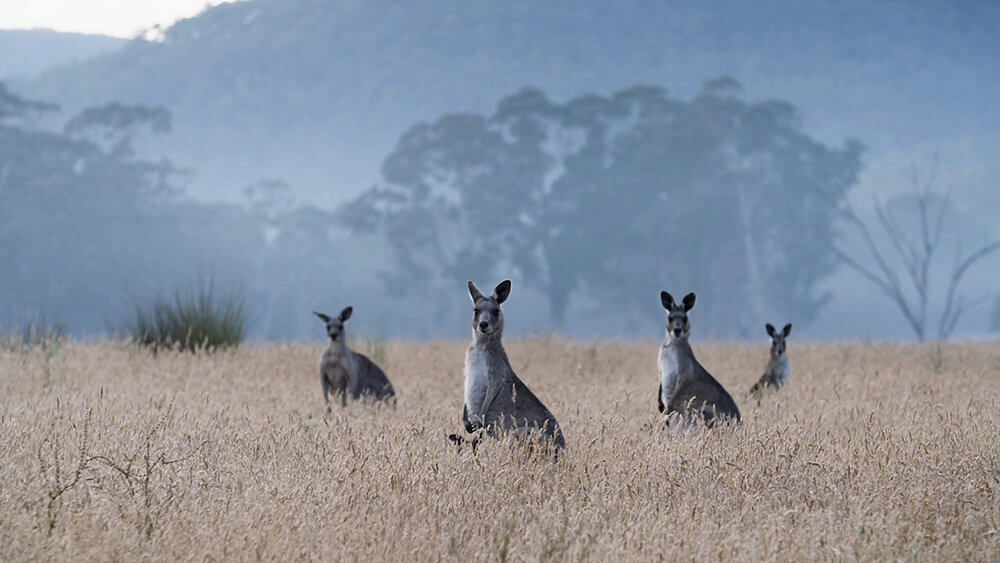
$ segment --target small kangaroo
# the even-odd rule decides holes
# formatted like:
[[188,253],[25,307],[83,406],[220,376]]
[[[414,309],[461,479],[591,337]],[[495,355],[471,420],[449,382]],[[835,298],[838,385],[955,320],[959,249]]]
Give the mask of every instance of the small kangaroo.
[[[501,342],[504,318],[500,305],[508,298],[512,286],[509,280],[502,281],[487,298],[470,279],[468,286],[473,305],[472,327],[473,339],[466,352],[464,371],[464,403],[462,418],[466,431],[471,434],[483,428],[489,436],[496,438],[505,432],[513,431],[519,438],[537,432],[536,436],[554,445],[557,451],[564,447],[564,437],[554,416],[514,373]],[[455,434],[448,437],[460,446],[464,440]],[[474,438],[472,444],[474,449],[479,440]]]
[[766,330],[771,339],[770,358],[764,373],[758,381],[750,388],[750,394],[754,396],[759,400],[768,387],[779,388],[786,384],[790,375],[790,365],[786,353],[786,339],[790,334],[792,325],[787,323],[779,334],[771,324],[766,324]]
[[341,406],[346,406],[348,394],[353,399],[366,399],[382,400],[395,407],[395,392],[385,373],[373,362],[362,354],[354,352],[347,347],[344,334],[344,324],[351,316],[353,308],[348,306],[338,316],[332,318],[322,313],[314,312],[317,317],[325,323],[330,342],[320,361],[319,369],[324,399],[327,406],[327,412],[331,411],[329,396],[331,392],[336,397],[339,393],[341,400]]
[[696,296],[692,292],[683,298],[682,304],[677,305],[669,293],[664,291],[660,294],[662,306],[668,311],[665,340],[660,348],[658,357],[659,373],[658,404],[659,412],[670,414],[675,412],[685,419],[695,419],[700,415],[709,428],[718,420],[732,419],[739,423],[741,417],[736,404],[730,395],[703,367],[696,359],[688,341],[690,330],[688,312],[694,307]]

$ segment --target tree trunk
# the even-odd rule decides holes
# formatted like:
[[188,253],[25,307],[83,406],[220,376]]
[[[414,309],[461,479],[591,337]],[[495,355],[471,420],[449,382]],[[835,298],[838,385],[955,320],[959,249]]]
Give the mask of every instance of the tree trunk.
[[743,228],[743,240],[748,278],[747,285],[747,294],[750,315],[749,330],[764,321],[763,285],[761,267],[754,235],[754,227],[752,218],[755,202],[751,202],[745,186],[742,182],[738,182],[737,189],[740,211],[740,215]]
[[563,289],[551,287],[546,291],[550,307],[550,316],[553,327],[556,331],[561,331],[564,325],[566,313],[568,308],[570,291]]

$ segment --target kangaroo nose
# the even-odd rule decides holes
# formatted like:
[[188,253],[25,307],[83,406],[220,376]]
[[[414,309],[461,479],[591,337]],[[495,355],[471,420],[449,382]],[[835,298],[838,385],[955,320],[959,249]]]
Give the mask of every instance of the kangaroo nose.
[[484,321],[483,321],[479,323],[479,326],[481,330],[485,331],[489,326],[488,322]]
[[673,334],[676,336],[680,336],[682,332],[682,330],[678,328],[676,328],[673,330]]

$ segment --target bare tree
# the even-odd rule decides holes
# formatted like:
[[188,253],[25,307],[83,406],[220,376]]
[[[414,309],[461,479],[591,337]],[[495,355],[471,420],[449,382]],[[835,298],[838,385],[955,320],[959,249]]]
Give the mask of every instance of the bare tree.
[[[839,259],[879,289],[899,309],[919,341],[925,341],[931,331],[931,303],[942,294],[931,287],[934,280],[947,280],[936,324],[936,338],[945,340],[952,334],[962,314],[980,301],[961,297],[959,287],[970,268],[1000,248],[1000,239],[986,243],[967,253],[963,250],[961,241],[957,243],[950,270],[940,270],[943,238],[948,217],[954,212],[954,202],[949,192],[940,192],[934,188],[934,171],[922,176],[915,164],[910,169],[913,189],[910,194],[917,210],[917,228],[904,225],[892,211],[877,198],[874,205],[875,225],[870,225],[855,212],[849,202],[838,207],[841,216],[858,234],[862,242],[862,248],[846,249],[836,243],[831,244]],[[888,242],[888,247],[876,243],[875,228]],[[872,265],[865,265],[864,254],[870,259]],[[892,265],[902,263],[901,271]]]

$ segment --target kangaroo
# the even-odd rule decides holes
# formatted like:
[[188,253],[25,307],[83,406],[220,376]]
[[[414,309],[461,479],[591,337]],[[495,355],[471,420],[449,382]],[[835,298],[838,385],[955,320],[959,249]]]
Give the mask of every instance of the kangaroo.
[[665,340],[660,348],[658,356],[659,373],[658,408],[660,413],[676,413],[683,418],[691,420],[701,416],[708,427],[712,427],[717,420],[733,419],[737,424],[741,418],[736,404],[730,395],[703,367],[696,359],[688,341],[690,330],[688,314],[695,304],[696,296],[690,292],[679,306],[668,292],[664,291],[660,294],[662,306],[668,311]]
[[759,400],[768,387],[779,388],[786,384],[790,375],[790,365],[786,353],[786,339],[790,333],[792,325],[787,323],[779,334],[771,324],[766,324],[766,330],[771,339],[770,359],[763,375],[750,389],[750,394],[754,396]]
[[[564,447],[564,437],[554,416],[514,373],[501,342],[504,318],[500,305],[508,298],[512,286],[509,280],[502,281],[487,298],[470,279],[468,286],[473,305],[472,328],[473,338],[466,352],[464,371],[464,401],[462,420],[467,432],[471,434],[483,428],[490,437],[497,438],[504,433],[512,431],[519,437],[533,434],[556,447],[556,451]],[[452,435],[448,437],[460,446],[463,440],[460,436]],[[476,446],[478,439],[472,439],[472,447]]]
[[332,318],[322,313],[313,312],[325,324],[330,343],[321,359],[319,368],[324,400],[327,406],[327,413],[331,410],[329,396],[331,392],[336,397],[339,393],[341,400],[341,407],[346,406],[348,395],[353,399],[366,399],[382,400],[395,407],[395,392],[385,373],[373,362],[362,354],[354,352],[346,346],[344,331],[344,323],[352,316],[353,308],[348,306],[336,317]]

